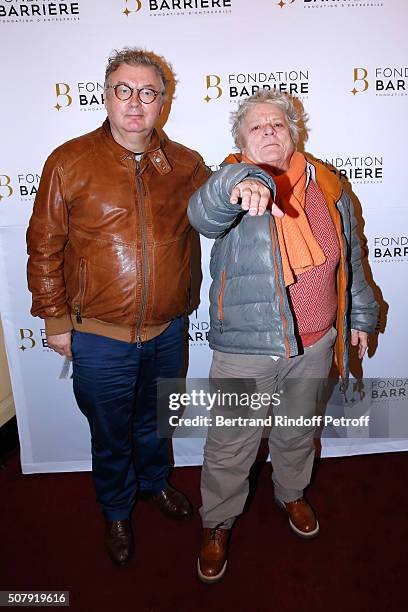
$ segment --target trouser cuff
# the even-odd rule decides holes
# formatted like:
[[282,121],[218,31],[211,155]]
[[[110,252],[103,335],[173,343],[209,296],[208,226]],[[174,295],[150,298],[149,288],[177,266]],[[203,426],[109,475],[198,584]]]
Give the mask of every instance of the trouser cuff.
[[303,496],[303,490],[301,489],[295,490],[297,489],[285,489],[280,486],[275,484],[274,487],[274,492],[275,498],[282,502],[288,503],[297,500]]
[[125,510],[121,509],[123,510],[109,511],[103,511],[104,516],[106,520],[110,522],[114,521],[125,520],[130,518],[130,514],[131,510]]
[[[203,521],[203,528],[214,528],[218,526],[223,529],[231,529],[235,521],[235,517],[230,518],[226,519],[223,521]],[[222,525],[219,524],[222,522]]]

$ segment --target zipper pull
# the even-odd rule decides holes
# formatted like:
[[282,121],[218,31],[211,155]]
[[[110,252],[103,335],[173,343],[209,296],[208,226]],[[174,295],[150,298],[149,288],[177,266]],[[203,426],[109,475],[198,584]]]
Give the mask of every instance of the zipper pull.
[[136,338],[136,344],[137,348],[141,348],[142,346],[142,341],[140,336],[138,335]]
[[220,334],[223,334],[223,323],[222,319],[219,319],[219,328]]
[[134,159],[135,159],[136,175],[139,175],[141,166],[140,159],[137,158],[137,154],[135,154]]
[[82,324],[82,320],[80,311],[80,307],[78,306],[77,305],[75,310],[76,316],[76,320],[78,324]]

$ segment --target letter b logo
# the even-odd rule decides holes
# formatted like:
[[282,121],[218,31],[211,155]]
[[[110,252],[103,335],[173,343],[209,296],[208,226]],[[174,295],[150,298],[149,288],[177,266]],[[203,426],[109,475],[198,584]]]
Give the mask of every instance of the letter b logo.
[[70,90],[70,86],[65,83],[56,83],[55,88],[57,99],[57,104],[53,107],[57,109],[58,112],[61,108],[70,106],[72,103],[72,98],[69,94]]
[[[369,86],[369,83],[367,79],[368,73],[367,69],[363,68],[354,68],[353,72],[354,80],[354,86],[351,92],[354,95],[361,93],[367,90]],[[356,84],[361,83],[358,85]]]
[[24,350],[33,348],[37,344],[36,343],[33,337],[33,331],[29,329],[20,329],[20,335],[22,342],[20,349],[24,351]]
[[[142,8],[142,4],[141,0],[125,0],[125,4],[126,4],[125,8],[123,11],[127,18],[132,12],[137,12]],[[132,9],[128,7],[132,7],[130,6],[135,7]]]
[[10,186],[11,178],[7,175],[1,175],[0,173],[0,202],[3,198],[8,197],[10,197],[13,193],[13,189],[11,185]]
[[[223,92],[220,86],[221,81],[221,77],[217,75],[206,75],[206,80],[207,94],[204,98],[205,101],[208,102],[213,99],[217,99],[220,98]],[[213,93],[210,95],[211,91]]]

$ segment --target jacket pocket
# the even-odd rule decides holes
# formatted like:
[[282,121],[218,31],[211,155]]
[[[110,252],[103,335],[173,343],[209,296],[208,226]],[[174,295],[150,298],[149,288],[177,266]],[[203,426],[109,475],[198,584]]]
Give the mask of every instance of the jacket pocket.
[[223,270],[221,276],[221,286],[218,297],[218,304],[219,326],[219,330],[222,335],[223,331],[223,300],[225,285],[225,270]]
[[84,258],[80,258],[78,276],[78,286],[79,288],[77,297],[74,303],[74,309],[77,323],[80,324],[82,323],[82,313],[84,297],[86,285],[86,261]]

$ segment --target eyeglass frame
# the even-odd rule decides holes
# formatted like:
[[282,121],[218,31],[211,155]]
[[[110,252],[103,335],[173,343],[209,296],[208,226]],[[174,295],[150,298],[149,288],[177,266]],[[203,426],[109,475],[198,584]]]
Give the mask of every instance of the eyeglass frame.
[[[164,91],[157,91],[150,87],[143,87],[139,88],[133,87],[124,82],[122,82],[115,85],[106,85],[105,88],[106,89],[112,88],[114,90],[116,98],[121,101],[127,101],[131,99],[136,90],[138,100],[143,104],[147,105],[152,104],[156,100],[159,95],[163,95]],[[128,87],[131,93],[127,98],[123,99],[119,98],[116,92],[116,88],[120,86],[124,86]],[[140,92],[143,90],[148,90],[154,93],[154,99],[150,102],[144,102],[140,97]]]

